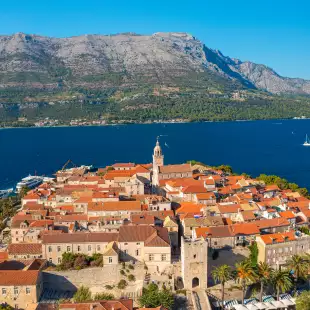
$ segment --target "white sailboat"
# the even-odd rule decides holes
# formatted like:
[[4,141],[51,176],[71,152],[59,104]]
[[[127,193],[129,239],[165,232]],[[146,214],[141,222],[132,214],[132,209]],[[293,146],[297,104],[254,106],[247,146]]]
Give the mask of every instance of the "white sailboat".
[[303,146],[310,146],[310,142],[306,133],[306,138],[304,144],[303,142]]

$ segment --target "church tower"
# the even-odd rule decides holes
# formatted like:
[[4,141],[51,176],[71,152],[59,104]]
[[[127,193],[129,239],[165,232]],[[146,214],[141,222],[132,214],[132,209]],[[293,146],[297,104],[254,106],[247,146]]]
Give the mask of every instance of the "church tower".
[[158,136],[157,139],[156,145],[154,149],[153,156],[153,169],[152,182],[153,186],[158,186],[159,184],[159,167],[164,165],[164,157],[162,153],[162,150],[159,143]]

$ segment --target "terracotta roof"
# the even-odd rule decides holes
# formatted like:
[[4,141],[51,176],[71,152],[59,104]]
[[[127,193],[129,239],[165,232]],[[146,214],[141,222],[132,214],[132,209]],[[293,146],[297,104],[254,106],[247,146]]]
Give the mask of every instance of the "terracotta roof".
[[191,169],[191,168],[190,164],[181,164],[179,165],[168,165],[160,166],[159,168],[159,172],[162,173],[184,173],[193,171]]
[[242,209],[240,204],[229,204],[225,205],[218,205],[218,208],[221,214],[232,213],[239,213],[237,212],[242,210]]
[[288,226],[290,225],[289,221],[285,218],[276,218],[272,219],[262,219],[252,222],[255,223],[257,225],[259,229],[263,229],[277,227]]
[[206,193],[197,193],[196,196],[198,200],[204,200],[215,199],[216,197],[214,193],[212,192],[208,192]]
[[5,271],[0,271],[0,286],[19,286],[32,285],[36,285],[39,275],[40,271],[28,270],[7,270]]
[[88,206],[88,211],[141,211],[141,202],[139,201],[108,201],[104,202],[100,202],[102,203],[94,202],[90,203]]
[[265,235],[261,235],[260,237],[265,244],[283,243],[284,242],[292,241],[296,240],[295,234],[294,231],[289,231],[291,232],[281,233],[271,234]]
[[42,246],[41,244],[33,243],[13,243],[15,244],[10,244],[8,247],[8,251],[9,255],[33,255],[41,255],[42,253]]
[[100,301],[93,302],[77,303],[63,303],[59,304],[59,309],[66,310],[64,309],[73,310],[91,310],[95,309],[102,310],[133,310],[133,300],[129,299],[124,299],[120,300]]
[[88,216],[84,214],[70,214],[66,215],[56,215],[55,220],[55,222],[69,222],[82,221],[86,221],[88,220]]
[[95,242],[106,242],[117,241],[118,237],[118,233],[110,233],[102,232],[86,233],[79,232],[75,233],[65,233],[61,234],[43,235],[42,238],[43,244],[56,243],[74,243]]
[[205,184],[208,185],[215,185],[215,180],[211,178],[212,179],[208,178],[204,180]]
[[150,215],[146,215],[132,214],[131,217],[131,222],[134,224],[139,225],[143,224],[146,225],[154,225],[155,221],[155,216]]
[[207,193],[207,189],[204,187],[203,186],[189,185],[182,189],[182,192],[186,194],[187,193]]
[[195,229],[196,235],[199,239],[201,237],[205,238],[209,237],[214,238],[233,237],[234,235],[231,230],[230,226],[217,226],[213,227],[205,227],[197,228]]
[[154,247],[158,246],[162,247],[163,246],[170,246],[169,238],[168,236],[168,232],[166,228],[148,226],[148,225],[135,226],[133,225],[128,225],[124,226],[121,226],[119,230],[119,235],[118,242],[138,242],[140,241],[145,243],[145,246],[150,246]]
[[1,252],[0,253],[0,262],[1,262],[8,259],[8,252],[7,251],[3,251]]
[[184,225],[192,227],[215,226],[221,226],[223,225],[223,221],[222,217],[218,216],[212,216],[195,218],[194,216],[192,217],[186,217],[183,219],[184,223]]
[[149,173],[150,172],[148,168],[147,170],[147,168],[140,165],[138,165],[137,167],[136,165],[135,171],[136,169],[136,173]]
[[177,214],[184,213],[200,213],[202,208],[206,207],[205,206],[201,204],[196,204],[189,202],[182,202],[181,205],[176,211]]
[[32,192],[32,193],[27,194],[21,199],[26,200],[36,200],[40,199],[40,196],[36,193]]
[[256,225],[252,223],[244,223],[240,224],[235,224],[231,225],[231,229],[234,235],[256,235],[260,234],[260,231]]
[[253,211],[249,210],[247,211],[242,211],[241,214],[244,220],[244,221],[255,220],[256,218],[256,217]]
[[29,227],[43,227],[53,225],[54,221],[52,220],[36,220],[30,224]]
[[270,185],[266,186],[264,190],[265,192],[270,191],[280,191],[279,187],[277,185],[273,184],[274,185]]
[[115,168],[121,167],[120,168],[124,167],[122,168],[131,168],[135,167],[135,164],[133,163],[116,163],[111,166]]
[[291,219],[295,218],[295,216],[292,211],[282,211],[284,212],[279,212],[279,215],[284,218]]

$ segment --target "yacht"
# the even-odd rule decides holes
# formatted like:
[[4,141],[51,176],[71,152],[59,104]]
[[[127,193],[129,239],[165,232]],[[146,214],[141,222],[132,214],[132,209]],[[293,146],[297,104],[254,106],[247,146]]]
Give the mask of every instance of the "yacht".
[[306,138],[304,144],[303,142],[303,146],[310,146],[310,142],[306,133]]
[[7,198],[12,192],[13,194],[13,188],[9,188],[11,189],[1,190],[0,191],[0,199],[3,198]]
[[29,175],[21,180],[21,181],[17,183],[16,188],[16,192],[19,193],[23,187],[28,187],[26,188],[32,189],[36,187],[42,183],[44,178],[41,176],[33,176]]

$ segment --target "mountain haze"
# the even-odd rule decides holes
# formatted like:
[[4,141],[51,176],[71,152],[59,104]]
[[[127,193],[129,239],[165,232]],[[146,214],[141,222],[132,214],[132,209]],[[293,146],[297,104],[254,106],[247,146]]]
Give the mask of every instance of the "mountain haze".
[[191,35],[184,33],[156,33],[152,35],[139,35],[130,33],[113,35],[88,35],[66,38],[55,38],[19,33],[10,36],[0,36],[0,87],[53,88],[70,88],[74,87],[95,88],[116,86],[123,87],[134,86],[144,83],[159,84],[172,83],[176,85],[180,79],[186,79],[194,84],[197,75],[207,75],[209,83],[213,85],[225,85],[225,87],[241,89],[256,89],[265,91],[275,94],[310,94],[310,81],[283,77],[267,66],[231,58],[224,56],[220,51],[211,49]]

